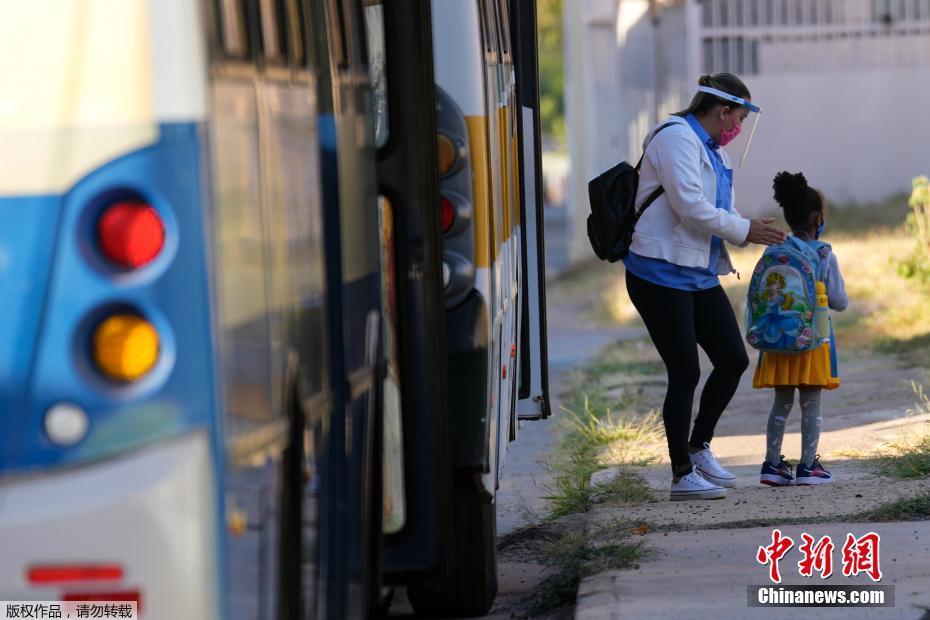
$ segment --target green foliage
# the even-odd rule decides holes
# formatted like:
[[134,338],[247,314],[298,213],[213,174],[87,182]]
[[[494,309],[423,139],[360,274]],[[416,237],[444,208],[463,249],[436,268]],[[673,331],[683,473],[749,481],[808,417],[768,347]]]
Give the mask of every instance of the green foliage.
[[908,204],[913,211],[908,216],[905,228],[908,233],[917,238],[917,246],[915,250],[909,257],[898,264],[897,271],[902,277],[915,280],[925,287],[930,286],[930,180],[925,176],[919,176],[914,179],[912,184],[913,188]]
[[543,135],[562,143],[565,136],[564,78],[563,61],[563,0],[538,0],[537,8],[538,52],[541,130]]

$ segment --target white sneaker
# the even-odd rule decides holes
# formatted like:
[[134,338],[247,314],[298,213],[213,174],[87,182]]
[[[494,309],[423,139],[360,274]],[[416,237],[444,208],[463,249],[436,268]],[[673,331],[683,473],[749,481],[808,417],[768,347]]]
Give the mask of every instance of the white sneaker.
[[682,477],[677,482],[673,481],[671,486],[670,501],[698,499],[721,499],[725,497],[727,493],[726,489],[705,479],[697,471],[694,471]]
[[700,472],[705,479],[718,485],[729,488],[736,488],[736,479],[735,475],[723,468],[716,459],[711,451],[707,442],[703,444],[705,449],[695,454],[691,454],[691,461],[696,471]]

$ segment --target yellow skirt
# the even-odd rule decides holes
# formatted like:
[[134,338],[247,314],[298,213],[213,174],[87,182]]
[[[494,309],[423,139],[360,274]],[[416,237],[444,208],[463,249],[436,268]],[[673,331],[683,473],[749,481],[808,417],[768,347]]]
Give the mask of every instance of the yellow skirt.
[[796,387],[818,387],[829,390],[836,389],[840,384],[840,378],[833,375],[831,360],[831,345],[828,341],[816,349],[804,353],[792,354],[762,352],[754,375],[753,388]]

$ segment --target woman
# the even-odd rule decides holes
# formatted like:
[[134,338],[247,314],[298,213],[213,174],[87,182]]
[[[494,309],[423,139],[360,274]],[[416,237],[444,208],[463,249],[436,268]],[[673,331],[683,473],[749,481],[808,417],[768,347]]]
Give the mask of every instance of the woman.
[[[668,389],[662,410],[673,474],[670,499],[715,499],[725,497],[727,487],[735,487],[735,476],[718,464],[709,446],[719,417],[729,403],[749,362],[736,318],[717,276],[735,272],[723,242],[741,246],[753,243],[769,245],[784,242],[785,233],[772,225],[773,219],[744,219],[733,209],[732,168],[726,153],[720,148],[735,138],[753,107],[749,90],[736,75],[720,73],[699,78],[699,89],[688,109],[669,118],[648,136],[641,171],[637,207],[661,185],[665,192],[641,214],[625,264],[627,289],[668,371]],[[705,350],[714,367],[701,395],[698,413],[689,437],[693,399],[700,377],[698,344]]]

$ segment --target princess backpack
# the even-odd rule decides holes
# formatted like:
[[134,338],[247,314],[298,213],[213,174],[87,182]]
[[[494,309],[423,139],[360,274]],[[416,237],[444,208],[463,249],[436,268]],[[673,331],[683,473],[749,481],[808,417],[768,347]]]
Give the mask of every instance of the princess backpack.
[[820,263],[817,251],[792,235],[784,244],[768,247],[757,263],[750,281],[747,299],[745,321],[747,343],[762,351],[785,353],[800,353],[816,349],[829,334],[825,288],[819,273]]

